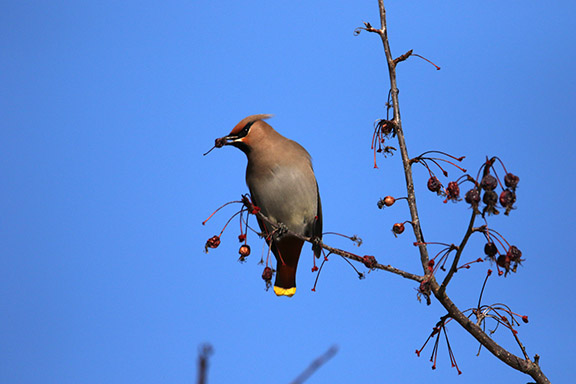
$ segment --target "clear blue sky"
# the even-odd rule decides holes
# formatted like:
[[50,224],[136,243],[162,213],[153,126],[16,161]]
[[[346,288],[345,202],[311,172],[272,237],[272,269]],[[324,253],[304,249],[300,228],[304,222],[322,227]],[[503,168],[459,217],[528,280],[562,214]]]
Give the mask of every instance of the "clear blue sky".
[[[262,242],[251,235],[252,254],[246,264],[237,263],[237,222],[224,234],[220,248],[203,254],[205,240],[218,232],[235,208],[224,210],[203,227],[200,223],[218,206],[247,192],[244,180],[245,158],[240,151],[229,147],[201,156],[242,118],[253,113],[275,113],[270,123],[281,133],[302,143],[312,155],[323,201],[325,230],[360,235],[365,243],[355,252],[375,255],[379,261],[420,274],[418,256],[408,232],[396,239],[389,230],[394,222],[409,219],[405,205],[377,210],[378,197],[404,194],[399,156],[380,160],[380,169],[373,170],[370,146],[373,120],[384,117],[388,80],[381,43],[376,35],[352,33],[364,20],[378,25],[377,1],[164,1],[8,1],[0,13],[0,176],[0,383],[194,383],[198,345],[208,341],[215,349],[209,373],[210,383],[288,383],[329,346],[337,343],[340,352],[308,381],[312,383],[444,382],[449,383],[526,382],[529,378],[507,367],[485,351],[476,358],[477,344],[453,323],[448,330],[462,377],[452,369],[443,343],[436,372],[429,369],[430,346],[419,359],[415,354],[444,310],[436,303],[429,307],[416,301],[415,283],[377,270],[360,281],[345,262],[333,256],[325,266],[314,294],[311,251],[303,253],[298,276],[299,291],[293,299],[276,298],[260,279]],[[531,320],[518,331],[530,355],[540,354],[543,369],[554,383],[573,379],[575,297],[574,292],[574,148],[575,63],[574,4],[568,1],[407,2],[387,1],[391,47],[396,56],[411,49],[442,66],[440,72],[416,57],[401,64],[398,74],[403,120],[411,156],[433,148],[468,157],[464,166],[475,173],[486,155],[498,155],[520,179],[517,208],[509,217],[492,217],[489,223],[523,251],[526,261],[517,274],[490,280],[484,296],[486,303],[504,302]],[[414,168],[425,238],[452,244],[463,235],[469,211],[465,204],[446,204],[425,189],[426,171]],[[462,308],[475,306],[488,263],[458,274],[449,292]],[[482,256],[482,240],[471,241],[467,261]],[[500,329],[495,339],[520,354],[510,335]],[[327,244],[353,248],[339,238],[326,238]]]

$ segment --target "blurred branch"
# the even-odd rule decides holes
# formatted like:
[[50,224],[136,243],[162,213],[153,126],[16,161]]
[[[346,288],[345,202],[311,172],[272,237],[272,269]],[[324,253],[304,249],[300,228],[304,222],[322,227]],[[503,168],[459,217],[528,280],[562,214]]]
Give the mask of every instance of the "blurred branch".
[[206,384],[207,373],[208,369],[209,356],[213,353],[213,347],[209,344],[204,344],[199,348],[198,365],[198,373],[197,384]]
[[314,360],[295,380],[290,383],[292,384],[299,384],[303,383],[323,365],[333,357],[337,352],[339,348],[335,345],[331,346],[326,352]]

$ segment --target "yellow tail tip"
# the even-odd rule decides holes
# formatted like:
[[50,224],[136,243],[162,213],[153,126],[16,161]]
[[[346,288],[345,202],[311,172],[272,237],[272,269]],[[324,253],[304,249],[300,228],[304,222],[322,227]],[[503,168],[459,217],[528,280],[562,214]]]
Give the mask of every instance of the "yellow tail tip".
[[292,297],[296,292],[296,287],[287,288],[283,288],[276,286],[274,286],[274,291],[277,296],[283,296]]

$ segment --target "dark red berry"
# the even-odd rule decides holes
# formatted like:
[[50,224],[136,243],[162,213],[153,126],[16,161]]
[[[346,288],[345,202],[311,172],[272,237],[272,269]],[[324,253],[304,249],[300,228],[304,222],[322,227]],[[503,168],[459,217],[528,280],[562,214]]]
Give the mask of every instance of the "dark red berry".
[[395,235],[397,235],[403,233],[405,229],[404,223],[395,223],[392,230]]
[[519,181],[519,177],[513,174],[509,173],[507,173],[504,178],[505,184],[506,186],[510,188],[515,189]]
[[516,196],[515,192],[509,189],[505,189],[507,190],[502,191],[499,198],[500,203],[505,209],[506,207],[505,215],[508,215],[510,211],[514,208],[513,205],[514,204],[516,200]]
[[505,255],[500,255],[497,259],[497,265],[503,268],[508,272],[508,271],[510,267],[510,262],[509,258]]
[[485,254],[490,257],[494,257],[497,253],[497,248],[494,242],[489,242],[485,244],[484,251]]
[[374,269],[377,263],[377,262],[374,256],[373,256],[365,255],[367,256],[363,256],[363,262],[366,267],[370,269]]
[[512,191],[508,189],[505,190],[501,192],[499,200],[501,205],[505,207],[512,206],[516,199],[515,193]]
[[247,244],[243,244],[239,249],[239,253],[242,258],[244,258],[250,255],[251,250],[249,245]]
[[485,190],[487,191],[491,191],[495,189],[497,187],[498,183],[497,179],[493,176],[490,174],[486,174],[483,178],[480,183],[480,187]]
[[481,199],[479,190],[476,188],[474,188],[470,190],[465,194],[465,201],[473,206],[477,206],[479,203]]
[[378,121],[377,126],[380,130],[380,131],[383,136],[387,136],[391,134],[394,130],[395,124],[394,122],[389,120],[382,119]]
[[442,185],[440,182],[437,177],[433,176],[431,177],[430,177],[427,183],[427,185],[428,189],[432,192],[440,193],[441,187],[442,189]]
[[207,240],[207,241],[205,245],[205,252],[209,251],[208,250],[208,248],[216,248],[220,245],[221,241],[219,236],[216,235]]
[[227,139],[224,137],[220,138],[215,139],[215,147],[219,148],[223,147],[226,143]]
[[498,196],[496,192],[492,190],[487,190],[489,191],[485,191],[482,200],[487,205],[483,208],[482,213],[483,218],[486,213],[490,215],[494,214],[495,215],[499,214],[499,212],[496,206],[498,200]]
[[497,193],[492,190],[489,190],[485,192],[483,196],[483,202],[487,205],[492,207],[496,205],[498,200],[498,196]]
[[394,197],[390,196],[386,196],[385,198],[379,200],[377,204],[378,208],[381,209],[385,206],[387,207],[391,206],[395,203],[396,199]]
[[507,256],[511,262],[520,262],[521,260],[522,253],[516,246],[512,245],[509,249],[507,253]]
[[522,315],[522,320],[524,323],[528,323],[528,316],[524,315],[523,317]]
[[446,190],[446,194],[447,200],[450,200],[455,201],[459,200],[460,189],[458,184],[456,181],[453,181],[449,182],[447,187]]
[[275,271],[271,268],[267,266],[268,267],[265,267],[263,272],[262,274],[262,278],[265,282],[267,291],[271,286],[272,284],[271,282],[274,272]]

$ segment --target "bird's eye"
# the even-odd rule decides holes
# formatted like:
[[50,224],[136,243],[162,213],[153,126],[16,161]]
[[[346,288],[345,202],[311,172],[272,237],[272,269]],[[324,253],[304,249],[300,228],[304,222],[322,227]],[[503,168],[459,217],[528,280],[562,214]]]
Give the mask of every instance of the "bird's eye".
[[250,129],[254,122],[248,122],[244,127],[238,134],[238,136],[239,138],[244,137],[247,135]]

